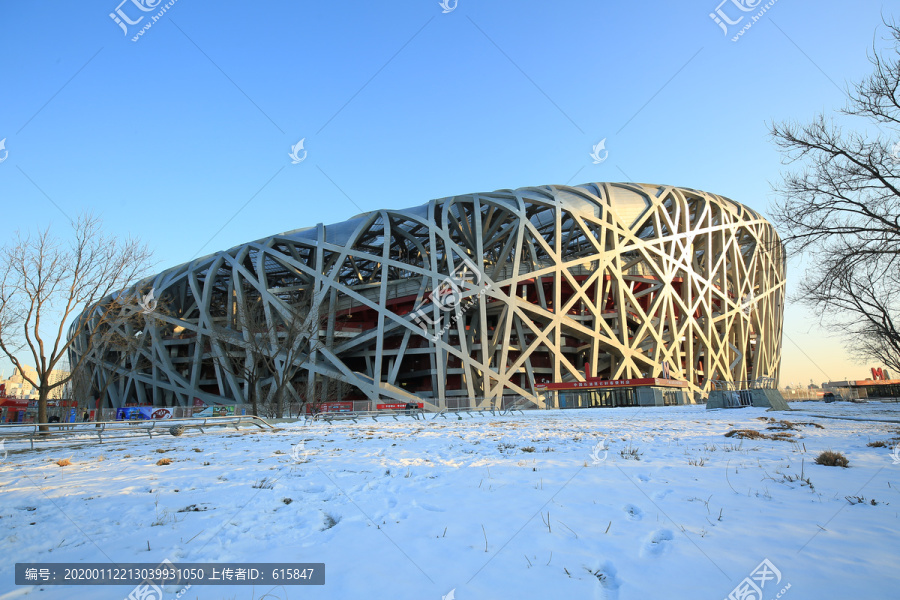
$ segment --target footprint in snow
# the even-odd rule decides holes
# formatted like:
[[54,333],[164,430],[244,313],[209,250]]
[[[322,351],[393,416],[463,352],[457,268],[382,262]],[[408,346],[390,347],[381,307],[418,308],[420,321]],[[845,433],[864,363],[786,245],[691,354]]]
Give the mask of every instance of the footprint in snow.
[[597,578],[599,584],[595,593],[596,600],[618,600],[619,596],[619,589],[623,582],[616,577],[617,571],[611,562],[607,561],[601,561],[592,569],[586,569],[592,575]]
[[421,508],[429,511],[436,512],[445,512],[445,509],[429,504],[416,501],[413,501],[413,506]]
[[623,509],[629,516],[632,521],[638,521],[642,519],[643,511],[638,507],[632,504],[628,504],[623,507]]
[[648,475],[642,474],[640,474],[637,476],[641,481],[646,482],[650,481],[651,477]]
[[674,536],[671,530],[665,529],[660,529],[652,533],[644,547],[644,556],[658,556],[665,552],[667,548],[671,545]]
[[657,500],[662,500],[666,498],[669,494],[673,493],[673,489],[668,489],[661,491],[654,494],[654,499]]

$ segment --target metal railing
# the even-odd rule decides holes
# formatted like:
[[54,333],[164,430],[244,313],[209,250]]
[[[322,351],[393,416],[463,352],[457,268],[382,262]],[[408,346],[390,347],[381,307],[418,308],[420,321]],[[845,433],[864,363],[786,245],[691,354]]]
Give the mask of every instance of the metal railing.
[[738,380],[734,381],[718,380],[711,380],[713,390],[720,391],[736,391],[756,389],[775,389],[775,379],[770,377],[762,377],[751,380]]
[[[65,423],[69,424],[85,422],[93,423],[102,422],[111,422],[124,419],[116,419],[118,408],[103,408],[95,410],[92,406],[81,406],[75,407],[47,407],[47,419],[56,418],[55,424]],[[154,410],[158,408],[168,408],[172,419],[191,418],[203,418],[196,413],[211,407],[175,406],[171,407],[154,407]],[[233,405],[220,405],[211,408],[227,410],[229,406],[233,406],[233,414],[220,416],[240,416],[244,413],[250,414],[252,407],[248,404],[235,404]],[[36,417],[37,409],[29,408],[26,413],[25,420],[21,422],[11,420],[10,424],[23,425],[31,425]],[[3,417],[5,423],[10,413],[20,412],[27,409],[14,407],[3,407],[7,410],[0,409],[0,413]],[[94,412],[94,420],[83,421],[84,412]],[[128,408],[141,408],[139,407],[124,407]]]
[[33,451],[36,442],[82,441],[89,442],[97,439],[102,444],[105,440],[131,438],[146,435],[151,439],[156,435],[172,434],[171,428],[181,426],[183,432],[189,429],[196,429],[205,434],[205,428],[230,426],[238,430],[242,426],[256,426],[262,429],[274,427],[258,416],[240,416],[185,418],[179,419],[61,423],[0,424],[0,439],[5,441],[28,440]]
[[511,397],[506,401],[487,406],[483,405],[478,406],[477,399],[468,399],[474,401],[465,406],[440,407],[438,410],[408,409],[401,408],[395,409],[367,410],[323,411],[306,416],[305,421],[324,421],[329,423],[340,420],[350,420],[357,422],[362,419],[371,418],[374,422],[383,417],[390,417],[397,421],[399,416],[410,416],[417,420],[425,420],[428,414],[432,414],[432,420],[441,417],[446,419],[448,414],[457,416],[461,421],[463,413],[474,418],[475,413],[483,417],[485,413],[489,413],[493,416],[511,416],[515,411],[524,416],[524,410],[537,408],[533,402],[521,397]]
[[307,418],[308,421],[310,417],[314,421],[324,421],[328,423],[338,420],[351,420],[355,423],[362,419],[370,418],[377,422],[378,418],[392,417],[395,421],[399,421],[398,416],[409,416],[417,420],[424,419],[424,412],[420,409],[399,409],[395,410],[355,411],[320,412],[316,413]]

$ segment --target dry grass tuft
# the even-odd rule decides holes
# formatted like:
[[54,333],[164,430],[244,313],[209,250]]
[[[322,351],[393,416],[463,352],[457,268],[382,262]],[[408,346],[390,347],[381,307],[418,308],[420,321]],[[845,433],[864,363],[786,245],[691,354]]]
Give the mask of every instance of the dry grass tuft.
[[886,443],[883,441],[874,441],[876,442],[871,442],[867,443],[868,448],[869,447],[885,447]]
[[767,439],[766,435],[760,432],[754,430],[744,429],[738,429],[736,430],[732,430],[724,434],[725,437],[736,437],[740,439]]
[[827,466],[839,466],[845,468],[849,466],[849,461],[843,454],[829,450],[827,450],[819,454],[815,460],[816,464]]
[[70,456],[69,458],[63,459],[56,461],[56,464],[61,467],[68,466],[72,465],[71,458]]
[[169,465],[172,463],[172,459],[166,458],[161,458],[161,459],[157,461],[156,465],[158,466],[162,466]]
[[769,430],[796,430],[798,426],[811,426],[820,429],[825,429],[822,425],[812,422],[794,422],[783,420],[776,421],[773,419],[769,419],[770,426],[766,428]]
[[736,430],[732,430],[724,434],[725,437],[736,437],[740,439],[765,439],[779,441],[794,441],[794,437],[793,434],[786,431],[780,431],[770,434],[766,434],[755,430],[743,429],[738,429]]

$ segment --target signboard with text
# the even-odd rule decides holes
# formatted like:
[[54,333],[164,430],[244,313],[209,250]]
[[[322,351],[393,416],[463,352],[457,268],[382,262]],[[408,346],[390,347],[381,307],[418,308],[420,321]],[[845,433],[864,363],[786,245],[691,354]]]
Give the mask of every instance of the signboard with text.
[[590,379],[580,382],[546,383],[536,383],[535,388],[539,390],[574,390],[587,388],[592,389],[616,387],[656,386],[669,387],[687,387],[687,383],[683,381],[652,378],[637,378],[635,379],[607,380],[595,379]]
[[[378,410],[402,410],[407,408],[407,403],[391,403],[377,404],[376,406]],[[424,407],[424,403],[414,403],[416,407],[420,409]]]

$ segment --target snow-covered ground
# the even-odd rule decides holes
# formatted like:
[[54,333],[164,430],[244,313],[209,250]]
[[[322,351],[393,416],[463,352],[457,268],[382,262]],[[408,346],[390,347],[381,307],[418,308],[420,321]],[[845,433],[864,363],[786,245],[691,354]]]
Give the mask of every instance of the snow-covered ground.
[[[0,464],[1,598],[125,598],[134,587],[14,586],[14,562],[325,562],[326,585],[270,588],[193,586],[182,598],[267,598],[514,599],[585,598],[620,599],[724,599],[767,558],[771,566],[762,598],[899,598],[900,469],[891,450],[900,439],[900,404],[796,403],[790,414],[753,409],[707,411],[703,406],[526,412],[525,416],[413,420],[280,426],[275,432],[242,430],[13,452]],[[728,438],[731,429],[751,429],[772,435],[770,418],[795,422],[791,440]],[[846,454],[850,468],[815,465],[816,454],[828,448]],[[810,415],[848,416],[882,421],[833,419]],[[60,467],[54,461],[71,457],[71,465]],[[173,459],[169,466],[156,466],[162,457]],[[274,485],[253,486],[265,478]]]

